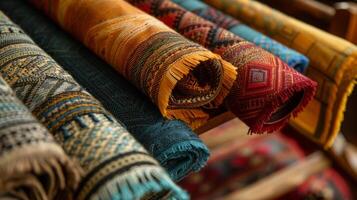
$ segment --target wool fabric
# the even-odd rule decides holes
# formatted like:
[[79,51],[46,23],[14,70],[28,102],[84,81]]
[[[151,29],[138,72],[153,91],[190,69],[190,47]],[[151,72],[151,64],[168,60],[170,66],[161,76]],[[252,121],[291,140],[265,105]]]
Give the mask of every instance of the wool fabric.
[[330,167],[309,177],[306,181],[292,191],[277,199],[279,200],[283,200],[287,199],[291,200],[312,199],[334,199],[353,200],[353,195],[352,197],[351,189],[345,179],[338,171],[331,167]]
[[303,152],[296,143],[292,140],[283,136],[282,134],[277,133],[257,137],[247,140],[242,143],[238,140],[220,146],[212,150],[212,155],[208,162],[207,166],[202,169],[199,173],[192,174],[179,183],[184,188],[190,193],[193,199],[203,199],[207,200],[220,199],[224,199],[224,196],[234,191],[241,189],[262,179],[278,171],[303,159]]
[[251,42],[264,49],[270,52],[274,55],[278,57],[283,61],[296,70],[300,72],[304,72],[309,63],[309,61],[307,57],[299,53],[264,35],[258,32],[246,25],[240,22],[236,19],[216,9],[211,7],[203,2],[199,0],[171,0],[175,3],[207,20],[211,21],[220,27],[228,30],[236,35],[241,37],[246,40]]
[[92,53],[79,42],[76,41],[54,24],[48,19],[25,2],[21,0],[2,0],[0,3],[0,8],[16,23],[21,26],[26,33],[43,49],[51,56],[66,70],[90,93],[102,103],[105,108],[113,114],[116,118],[122,122],[129,131],[167,171],[172,179],[176,181],[181,179],[192,171],[197,171],[203,167],[208,159],[209,154],[209,150],[198,137],[184,122],[177,120],[170,120],[163,118],[156,106],[149,101],[143,94],[121,76],[112,68]]
[[191,42],[175,32],[160,21],[146,14],[122,0],[90,0],[46,1],[30,0],[36,5],[43,10],[64,28],[112,66],[122,75],[150,98],[153,103],[157,105],[163,116],[172,119],[181,119],[194,128],[199,126],[208,120],[209,116],[205,109],[215,107],[221,104],[228,93],[236,77],[236,70],[231,64],[223,60],[220,56],[209,51],[196,43]]
[[65,71],[50,57],[41,49],[17,26],[1,13],[1,25],[5,28],[0,34],[0,73],[8,84],[12,87],[16,94],[32,112],[47,128],[61,145],[68,155],[78,160],[85,174],[74,194],[74,199],[137,199],[163,196],[168,194],[177,199],[188,199],[187,194],[175,185],[166,173],[138,142],[106,111],[98,101],[87,92]]
[[291,125],[301,133],[306,135],[316,142],[327,148],[331,146],[340,130],[341,124],[343,120],[343,115],[348,97],[351,93],[356,83],[357,73],[357,47],[351,43],[343,39],[337,37],[285,15],[262,4],[256,1],[244,0],[203,0],[207,3],[231,15],[282,43],[290,47],[307,56],[310,60],[310,67],[306,70],[306,75],[317,82],[319,86],[317,90],[315,98],[299,116],[291,121]]
[[260,133],[265,132],[271,132],[282,127],[291,115],[295,115],[304,108],[312,97],[316,86],[314,82],[299,73],[293,69],[276,57],[251,43],[244,40],[230,32],[188,11],[168,0],[128,0],[134,5],[146,12],[156,17],[186,37],[196,42],[218,54],[231,63],[237,68],[238,75],[231,91],[225,102],[226,106],[237,116],[249,126],[252,132]]
[[[56,199],[67,198],[79,183],[81,176],[81,169],[65,155],[63,149],[55,142],[53,138],[47,130],[16,97],[14,93],[1,76],[0,79],[0,175],[0,196],[11,192],[13,196],[25,199]],[[12,29],[0,22],[0,38],[6,37],[6,32],[8,32]]]

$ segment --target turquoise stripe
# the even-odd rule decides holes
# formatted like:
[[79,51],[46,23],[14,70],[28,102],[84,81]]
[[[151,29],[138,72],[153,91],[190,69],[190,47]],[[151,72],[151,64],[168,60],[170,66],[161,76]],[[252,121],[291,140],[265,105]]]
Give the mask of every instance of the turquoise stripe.
[[174,2],[177,4],[178,4],[186,9],[186,10],[191,11],[198,10],[207,9],[208,5],[207,5],[204,3],[199,1],[193,0],[192,1],[190,0],[189,1],[183,0],[171,0]]
[[[59,117],[56,120],[52,119],[51,118],[51,123],[46,127],[49,129],[50,129],[55,126],[58,122],[69,116],[71,114],[78,111],[88,110],[89,111],[97,110],[97,107],[89,107],[85,106],[87,107],[81,106],[83,107],[79,107],[75,109],[72,109],[64,113]],[[67,120],[70,121],[74,119],[72,119]],[[92,108],[94,109],[91,109]]]
[[230,29],[228,30],[235,34],[239,36],[248,41],[252,42],[254,41],[256,37],[261,37],[262,35],[258,32],[245,25],[241,24],[243,25],[237,25],[233,27]]
[[61,101],[45,110],[46,111],[40,114],[45,117],[45,116],[47,117],[51,112],[52,114],[53,110],[60,108],[62,105],[67,104],[68,104],[68,103],[72,105],[75,102],[79,102],[84,100],[80,97],[76,97],[74,98],[68,99],[65,101]]

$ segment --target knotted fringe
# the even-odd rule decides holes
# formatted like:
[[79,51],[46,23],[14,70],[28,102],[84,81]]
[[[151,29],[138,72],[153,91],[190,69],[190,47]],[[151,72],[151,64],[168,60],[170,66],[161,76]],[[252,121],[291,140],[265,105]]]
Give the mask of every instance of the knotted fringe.
[[[11,184],[7,185],[9,189],[5,188],[6,193],[0,192],[0,198],[1,200],[9,198],[13,200],[13,199],[20,200],[44,199],[48,199],[48,197],[45,192],[43,186],[39,181],[38,177],[34,175],[29,174],[21,177],[12,177]],[[13,191],[7,191],[11,189],[13,189]]]
[[[61,148],[55,144],[45,143],[38,143],[38,144],[23,146],[5,154],[0,159],[0,194],[5,194],[9,192],[20,192],[26,191],[26,195],[29,195],[27,199],[38,199],[42,200],[57,199],[71,199],[72,193],[78,185],[83,173],[80,167],[69,160]],[[18,196],[24,196],[22,194]]]
[[189,124],[193,129],[198,127],[208,120],[208,114],[204,113],[200,108],[194,109],[168,109],[169,105],[169,100],[173,90],[178,82],[188,74],[201,63],[207,61],[211,59],[217,59],[221,62],[223,71],[223,75],[221,83],[221,87],[217,92],[214,98],[210,103],[216,105],[222,104],[224,98],[227,96],[236,78],[237,73],[233,65],[223,60],[220,56],[209,51],[198,51],[193,53],[184,55],[174,63],[167,68],[169,69],[163,77],[160,87],[157,103],[159,109],[164,116],[170,118],[180,119]]
[[[275,131],[281,128],[288,121],[291,116],[296,117],[298,113],[302,111],[314,96],[317,87],[317,83],[308,79],[306,81],[300,82],[293,85],[275,95],[271,100],[269,100],[264,109],[261,113],[258,118],[254,119],[254,122],[251,122],[251,124],[248,124],[249,128],[249,133],[254,133],[261,134],[266,132],[270,133]],[[276,110],[281,107],[292,98],[294,98],[294,95],[300,93],[298,92],[303,92],[303,96],[299,103],[292,111],[292,112],[274,123],[269,124],[267,123]]]
[[[208,149],[202,142],[194,140],[189,141],[185,141],[177,143],[173,145],[168,149],[155,158],[160,162],[161,165],[170,169],[168,172],[171,178],[176,182],[180,181],[187,175],[191,172],[196,172],[205,166],[208,160],[210,153]],[[172,164],[169,163],[171,160]]]
[[133,167],[123,173],[119,174],[108,181],[99,188],[97,192],[91,195],[89,199],[97,200],[106,199],[130,200],[131,199],[161,199],[165,196],[169,199],[185,200],[189,198],[188,194],[175,185],[175,184],[167,175],[165,171],[161,168],[157,166],[148,165],[146,166],[139,166]]

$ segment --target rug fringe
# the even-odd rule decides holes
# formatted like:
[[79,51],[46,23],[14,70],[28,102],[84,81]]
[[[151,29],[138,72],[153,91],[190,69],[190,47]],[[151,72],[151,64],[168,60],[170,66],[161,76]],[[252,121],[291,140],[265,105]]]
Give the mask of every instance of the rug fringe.
[[168,172],[171,178],[176,182],[181,180],[192,171],[196,172],[205,166],[208,160],[210,154],[209,150],[203,143],[199,141],[192,140],[190,141],[184,141],[177,143],[173,145],[168,149],[159,155],[158,155],[156,159],[159,160],[162,166],[168,166],[168,162],[174,159],[185,160],[179,163],[174,163],[175,167],[170,167],[171,170]]
[[199,109],[169,109],[168,112],[166,117],[167,117],[170,119],[179,119],[183,121],[189,125],[190,127],[194,129],[199,127],[205,123],[209,119],[209,115],[203,111]]
[[[172,199],[183,200],[190,199],[187,193],[179,188],[175,184],[166,174],[163,169],[156,166],[136,166],[138,167],[133,167],[124,173],[112,178],[111,180],[106,182],[96,193],[92,194],[90,198],[95,200],[100,199],[161,199],[161,197],[169,195],[168,199]],[[158,197],[158,193],[160,194]]]
[[[290,118],[291,116],[296,117],[298,113],[302,111],[314,96],[317,88],[317,83],[311,80],[307,80],[296,84],[280,92],[273,97],[267,105],[265,110],[263,110],[258,119],[256,119],[254,124],[250,125],[249,133],[254,133],[261,134],[266,132],[269,133],[276,131],[282,127]],[[277,122],[269,125],[265,124],[270,118],[277,108],[281,107],[285,103],[297,93],[302,91],[304,92],[303,96],[298,106],[288,115]]]
[[[65,197],[69,200],[73,193],[73,192],[78,185],[83,173],[80,167],[75,163],[69,160],[61,148],[55,144],[43,143],[38,143],[33,145],[28,145],[9,152],[0,159],[0,193],[10,191],[16,187],[21,187],[23,182],[25,186],[29,184],[35,184],[34,191],[40,199],[62,199],[58,196]],[[49,180],[42,184],[38,179],[38,184],[33,181],[26,184],[26,177],[37,176],[41,176],[46,175]]]
[[216,98],[211,104],[215,106],[213,107],[217,107],[221,105],[230,92],[237,77],[237,68],[228,62],[224,60],[222,60],[222,65],[228,67],[223,67],[223,71],[224,73],[222,82],[222,86],[219,93]]
[[[160,84],[160,88],[157,101],[159,102],[157,104],[163,116],[170,118],[180,119],[188,123],[191,127],[195,128],[199,126],[208,120],[208,114],[207,117],[202,117],[204,112],[198,109],[196,110],[191,109],[191,112],[186,112],[186,109],[168,109],[169,105],[169,100],[173,90],[179,81],[182,79],[201,63],[207,61],[211,59],[217,59],[221,61],[223,72],[222,83],[223,87],[219,90],[215,96],[215,99],[212,99],[211,103],[218,105],[222,103],[224,98],[228,95],[230,88],[231,88],[236,77],[236,71],[234,66],[227,62],[222,60],[222,58],[218,55],[208,51],[196,51],[196,52],[189,54],[184,55],[169,67],[167,73],[163,76],[163,80]],[[200,118],[192,120],[192,116],[197,116]]]

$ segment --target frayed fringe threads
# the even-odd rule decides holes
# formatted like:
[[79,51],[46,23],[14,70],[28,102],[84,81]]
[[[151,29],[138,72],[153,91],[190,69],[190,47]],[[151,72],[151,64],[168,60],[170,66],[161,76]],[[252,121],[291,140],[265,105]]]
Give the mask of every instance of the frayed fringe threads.
[[[89,199],[94,200],[108,199],[117,200],[140,199],[156,199],[164,197],[164,196],[171,200],[188,200],[189,198],[188,194],[175,185],[175,184],[166,174],[163,169],[156,166],[140,166],[138,167],[134,167],[130,169],[123,174],[120,174],[114,177],[110,180],[106,182],[103,186],[99,188],[97,192],[91,195]],[[78,197],[79,200],[84,198]]]
[[[32,192],[26,193],[30,195],[29,199],[35,198],[40,200],[61,199],[71,199],[72,196],[75,189],[78,185],[83,174],[82,169],[76,164],[67,159],[65,154],[61,148],[55,144],[39,143],[40,144],[29,145],[13,150],[0,158],[0,193],[5,194],[9,192],[16,192],[17,190],[23,188]],[[37,177],[46,177],[48,180],[41,180]]]
[[168,109],[169,105],[169,100],[173,90],[179,81],[182,79],[201,63],[210,59],[216,59],[220,60],[222,67],[223,75],[221,79],[221,86],[214,98],[210,103],[216,105],[220,105],[228,94],[235,80],[237,75],[236,68],[230,63],[225,61],[218,55],[208,51],[203,51],[199,52],[194,52],[194,54],[188,54],[184,56],[168,67],[167,73],[163,76],[163,80],[160,84],[160,88],[158,96],[158,105],[159,109],[164,116],[173,119],[179,119],[189,124],[192,128],[196,128],[200,126],[206,122],[209,118],[208,114],[199,108],[195,109]]

